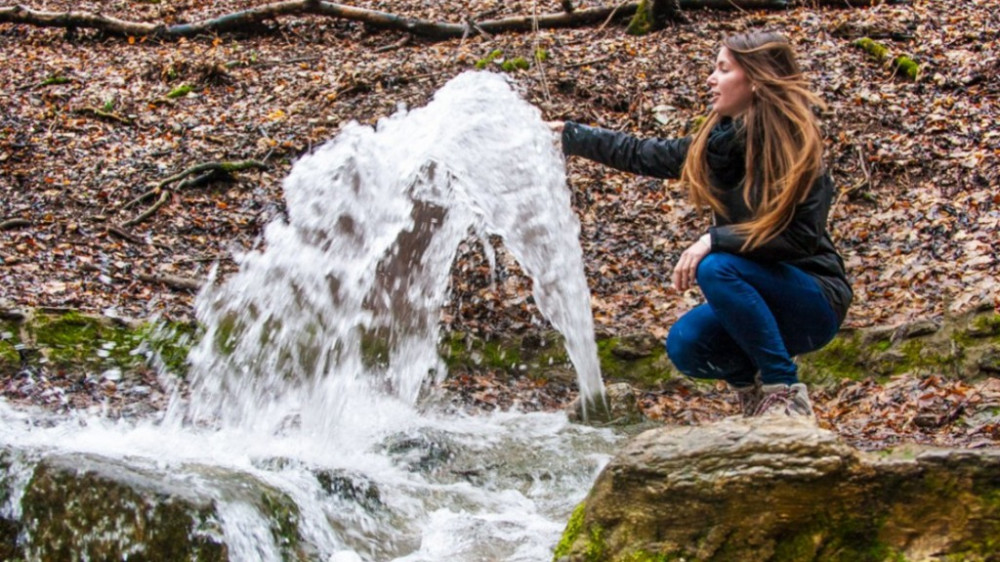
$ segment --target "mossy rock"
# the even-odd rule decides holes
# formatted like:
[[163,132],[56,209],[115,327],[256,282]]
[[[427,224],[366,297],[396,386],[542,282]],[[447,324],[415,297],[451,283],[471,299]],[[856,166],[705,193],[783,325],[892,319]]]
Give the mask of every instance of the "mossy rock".
[[[187,357],[190,347],[198,336],[198,329],[190,324],[155,322],[130,324],[103,317],[70,312],[63,314],[42,314],[30,315],[18,326],[4,329],[4,333],[23,333],[25,337],[17,342],[41,355],[50,367],[82,371],[100,371],[115,368],[128,372],[153,362],[182,377],[187,372]],[[0,344],[0,366],[5,366],[17,356],[6,352],[6,341]]]
[[[20,559],[22,554],[16,545],[21,526],[17,520],[7,518],[4,513],[0,513],[0,560],[11,561]],[[10,500],[16,484],[13,480],[14,464],[13,454],[8,448],[0,448],[0,505],[7,505]]]
[[19,323],[7,320],[0,320],[0,372],[12,372],[19,367],[21,362],[20,355],[17,350],[21,344]]
[[46,561],[86,559],[95,560],[129,560],[152,561],[189,560],[200,562],[228,561],[227,546],[220,541],[221,531],[211,500],[197,496],[188,488],[169,485],[161,477],[130,468],[115,462],[94,457],[77,455],[45,459],[39,463],[21,501],[26,534],[25,554],[28,559]]
[[658,428],[644,433],[630,441],[602,471],[584,503],[574,511],[554,555],[559,562],[618,562],[632,560],[740,561],[745,560],[799,561],[992,560],[1000,542],[1000,481],[996,477],[1000,456],[996,450],[907,449],[876,454],[858,452],[840,441],[836,434],[793,419],[771,420],[756,418],[749,420],[730,420],[693,427]]

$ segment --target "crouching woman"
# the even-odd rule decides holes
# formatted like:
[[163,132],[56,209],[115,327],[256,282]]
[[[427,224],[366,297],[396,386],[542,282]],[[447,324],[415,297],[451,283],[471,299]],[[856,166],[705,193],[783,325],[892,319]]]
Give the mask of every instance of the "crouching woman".
[[640,139],[624,134],[571,122],[552,124],[561,134],[563,150],[628,172],[685,181],[693,204],[710,208],[714,224],[682,253],[671,274],[674,287],[682,292],[697,284],[707,301],[684,314],[670,329],[666,344],[669,357],[679,370],[690,377],[725,380],[737,393],[745,416],[775,413],[812,416],[812,408],[806,387],[799,381],[794,356],[823,347],[834,337],[845,318],[852,295],[843,264],[825,227],[835,189],[822,164],[823,142],[812,108],[823,103],[808,87],[789,43],[779,34],[759,32],[725,38],[707,83],[714,99],[711,112],[695,136],[676,139]]

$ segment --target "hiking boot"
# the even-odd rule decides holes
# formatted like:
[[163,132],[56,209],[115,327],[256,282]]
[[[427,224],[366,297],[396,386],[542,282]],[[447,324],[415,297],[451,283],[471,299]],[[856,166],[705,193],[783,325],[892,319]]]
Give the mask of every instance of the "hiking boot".
[[751,415],[756,417],[775,414],[780,415],[813,417],[814,415],[811,402],[808,395],[808,389],[804,383],[796,383],[791,385],[781,384],[761,385],[762,398]]
[[761,385],[757,384],[742,386],[731,386],[737,395],[740,411],[743,417],[749,417],[753,415],[760,403],[764,397],[762,390]]

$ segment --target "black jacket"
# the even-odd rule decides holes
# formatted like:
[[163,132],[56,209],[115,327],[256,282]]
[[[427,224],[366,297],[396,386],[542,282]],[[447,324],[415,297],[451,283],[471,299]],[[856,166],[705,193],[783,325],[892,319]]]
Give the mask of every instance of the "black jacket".
[[[816,181],[806,199],[797,206],[792,221],[787,228],[770,241],[750,251],[742,251],[745,237],[734,230],[733,225],[748,221],[753,215],[743,200],[742,189],[745,172],[745,144],[737,133],[737,127],[730,118],[719,123],[710,134],[707,155],[710,178],[729,217],[715,216],[715,225],[710,228],[712,251],[722,251],[764,262],[783,262],[797,267],[816,278],[841,322],[845,319],[853,294],[846,276],[844,264],[825,228],[834,193],[834,186],[828,174],[822,174]],[[691,139],[640,139],[623,133],[567,122],[562,134],[563,151],[567,154],[581,156],[621,170],[659,178],[676,179],[680,177]]]

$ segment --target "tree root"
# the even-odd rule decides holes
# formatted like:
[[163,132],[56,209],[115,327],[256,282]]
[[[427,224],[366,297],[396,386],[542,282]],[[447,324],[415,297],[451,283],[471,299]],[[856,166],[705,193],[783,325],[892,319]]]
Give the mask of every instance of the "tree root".
[[[235,172],[250,169],[268,169],[269,167],[266,163],[255,160],[246,160],[242,161],[208,162],[192,166],[179,173],[160,181],[147,191],[121,206],[120,210],[124,210],[143,202],[159,194],[159,198],[150,208],[133,218],[123,223],[123,226],[133,226],[153,216],[169,199],[172,189],[167,187],[174,183],[180,182],[174,189],[178,190],[203,184],[214,179],[228,178]],[[190,179],[184,179],[190,176],[196,176]]]
[[[39,11],[19,5],[0,8],[0,23],[19,23],[45,27],[58,27],[70,29],[86,28],[98,30],[111,35],[134,37],[147,36],[172,39],[252,29],[262,22],[285,16],[317,15],[362,22],[373,29],[394,30],[433,40],[457,39],[480,33],[529,32],[543,28],[580,27],[602,22],[612,13],[622,18],[634,16],[639,6],[635,2],[625,6],[572,9],[571,2],[562,2],[563,12],[531,16],[518,16],[479,22],[473,28],[466,23],[439,22],[317,0],[284,0],[197,22],[169,25],[161,23],[133,22],[97,13],[80,11],[58,12]],[[819,5],[839,7],[855,7],[882,3],[878,0],[679,0],[679,9],[742,9],[746,10],[787,9],[796,5]]]

